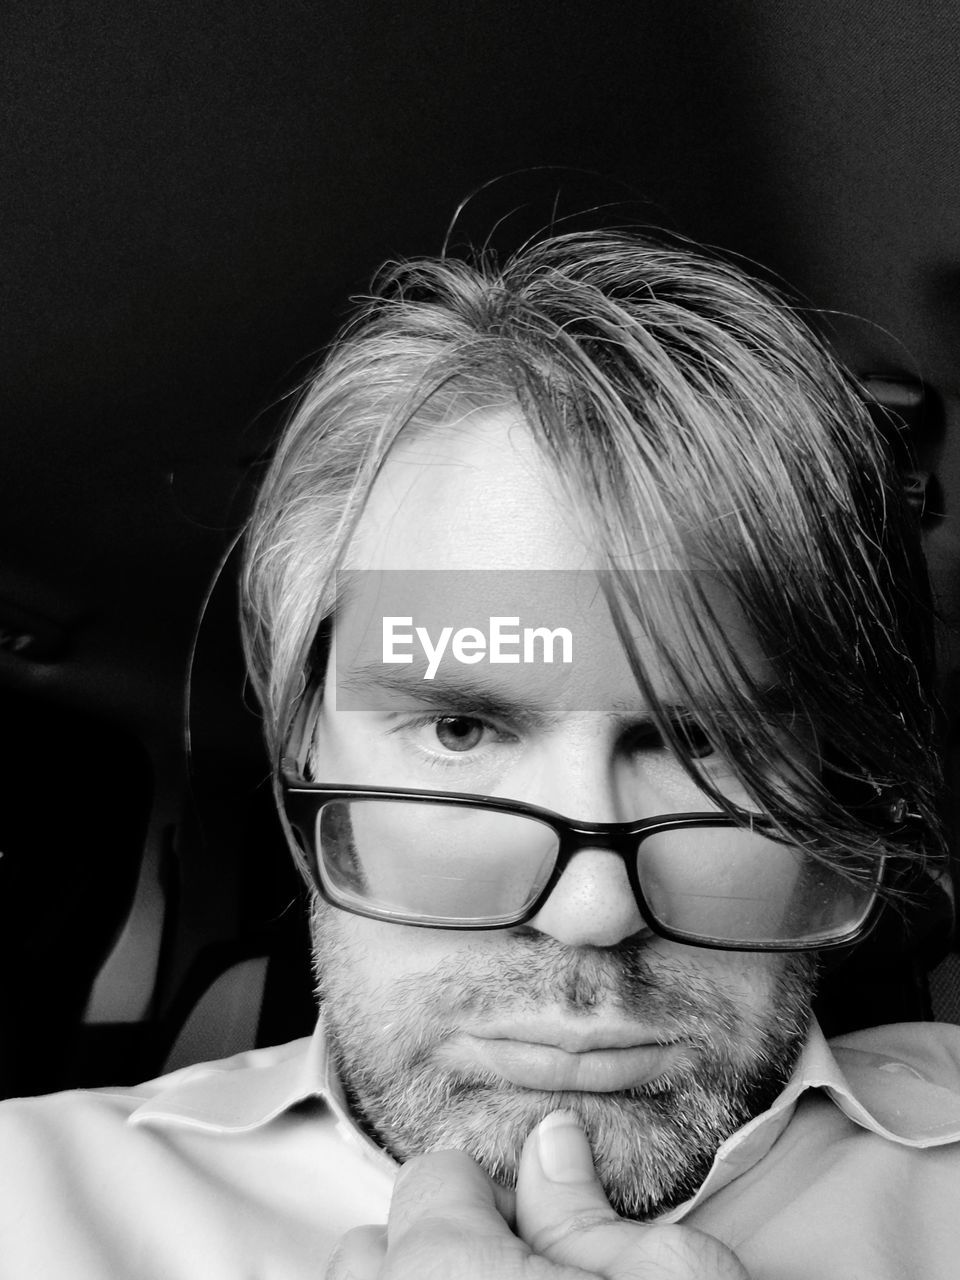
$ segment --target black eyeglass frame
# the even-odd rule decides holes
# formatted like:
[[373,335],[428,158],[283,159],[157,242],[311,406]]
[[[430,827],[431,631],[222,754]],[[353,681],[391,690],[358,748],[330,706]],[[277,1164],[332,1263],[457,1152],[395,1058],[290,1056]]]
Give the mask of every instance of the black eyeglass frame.
[[[771,818],[743,811],[742,819],[714,811],[673,813],[631,822],[611,823],[576,822],[543,807],[499,797],[430,790],[316,783],[302,779],[293,760],[283,759],[278,780],[281,806],[293,836],[304,855],[313,885],[327,903],[352,914],[396,924],[451,930],[489,930],[513,927],[530,921],[547,901],[574,855],[584,848],[608,850],[622,859],[640,915],[652,932],[669,940],[706,949],[755,952],[817,951],[849,946],[865,937],[875,925],[882,907],[880,892],[886,868],[886,855],[878,854],[876,880],[869,887],[873,895],[856,927],[830,939],[743,943],[680,931],[662,923],[653,913],[641,888],[637,852],[644,838],[667,831],[700,827],[741,828],[784,843]],[[521,911],[492,921],[448,921],[376,908],[365,909],[356,899],[341,900],[322,874],[314,834],[317,816],[326,804],[360,799],[444,805],[498,812],[537,820],[551,829],[559,840],[553,870],[535,900]],[[902,802],[882,805],[882,811],[896,825]]]

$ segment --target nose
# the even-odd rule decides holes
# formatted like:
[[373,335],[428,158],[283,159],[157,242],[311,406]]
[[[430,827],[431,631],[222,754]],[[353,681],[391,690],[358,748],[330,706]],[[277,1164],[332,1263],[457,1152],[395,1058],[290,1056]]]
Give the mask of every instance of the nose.
[[[612,947],[630,937],[650,931],[641,914],[622,858],[609,850],[586,847],[573,856],[550,895],[528,926],[569,946]],[[599,751],[587,764],[579,753],[568,752],[562,760],[554,760],[546,793],[538,801],[547,807],[585,821],[612,821],[649,816],[643,810],[656,811],[656,799],[638,794],[636,774],[632,774],[631,785],[625,789],[620,769]],[[623,812],[625,790],[629,793],[630,814]]]
[[583,849],[574,855],[554,889],[528,926],[568,946],[610,948],[631,937],[650,931],[641,915],[621,858],[607,850]]

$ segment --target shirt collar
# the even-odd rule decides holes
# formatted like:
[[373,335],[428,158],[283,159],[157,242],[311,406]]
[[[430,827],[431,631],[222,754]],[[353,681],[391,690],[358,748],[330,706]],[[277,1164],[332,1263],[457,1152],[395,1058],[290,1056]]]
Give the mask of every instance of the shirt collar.
[[185,1067],[135,1091],[148,1096],[129,1116],[130,1124],[168,1124],[218,1133],[238,1133],[261,1127],[301,1103],[316,1097],[343,1105],[342,1091],[334,1079],[320,1023],[312,1036],[270,1049],[245,1052],[223,1060]]
[[[852,1122],[900,1146],[925,1147],[960,1141],[960,1093],[939,1083],[937,1042],[942,1028],[934,1024],[905,1024],[901,1027],[877,1028],[826,1041],[818,1024],[814,1022],[791,1077],[770,1108],[747,1123],[720,1146],[710,1171],[695,1195],[660,1220],[674,1222],[764,1158],[791,1120],[800,1097],[809,1090],[822,1089]],[[955,1066],[947,1078],[957,1079]]]
[[[922,1147],[960,1141],[960,1094],[936,1079],[957,1079],[957,1063],[946,1073],[941,1028],[933,1024],[912,1024],[856,1033],[828,1043],[814,1022],[790,1080],[769,1109],[754,1118],[721,1144],[709,1173],[696,1195],[661,1219],[674,1222],[763,1158],[789,1123],[800,1097],[810,1089],[823,1089],[851,1121],[899,1145]],[[352,1117],[341,1085],[332,1066],[321,1020],[312,1037],[272,1049],[251,1051],[219,1062],[184,1068],[134,1092],[148,1095],[129,1117],[129,1123],[193,1128],[212,1133],[238,1133],[259,1128],[302,1103],[318,1099],[326,1104],[343,1139],[363,1148],[372,1159],[395,1170],[395,1163],[361,1131]]]

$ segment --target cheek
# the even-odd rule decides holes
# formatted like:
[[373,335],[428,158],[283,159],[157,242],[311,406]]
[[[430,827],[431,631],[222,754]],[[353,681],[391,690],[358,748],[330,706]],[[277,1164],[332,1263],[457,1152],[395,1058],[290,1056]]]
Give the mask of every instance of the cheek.
[[658,952],[676,970],[684,969],[695,979],[703,980],[722,993],[746,1013],[763,1013],[769,1010],[776,1000],[782,976],[790,966],[791,960],[786,953],[733,952],[691,947],[665,940],[650,944],[651,955]]
[[364,998],[387,996],[395,982],[429,972],[452,962],[466,966],[468,952],[477,945],[477,936],[452,930],[436,930],[397,925],[357,916],[333,907],[317,898],[312,911],[312,931],[315,959],[322,986],[362,992]]

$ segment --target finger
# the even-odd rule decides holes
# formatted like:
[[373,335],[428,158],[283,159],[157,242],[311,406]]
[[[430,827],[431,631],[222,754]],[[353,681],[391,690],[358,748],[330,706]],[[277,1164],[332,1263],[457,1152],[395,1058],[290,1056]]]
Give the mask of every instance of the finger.
[[611,1207],[596,1174],[589,1144],[573,1113],[560,1110],[547,1116],[529,1137],[523,1151],[518,1178],[516,1208],[518,1233],[534,1252],[560,1265],[578,1268],[609,1280],[750,1280],[734,1254],[711,1237],[690,1228],[675,1225],[637,1224],[620,1219]]
[[516,1197],[515,1190],[511,1187],[507,1187],[500,1183],[495,1181],[491,1183],[493,1191],[495,1204],[498,1211],[512,1231],[516,1226]]
[[324,1280],[378,1280],[386,1257],[387,1245],[387,1232],[385,1226],[365,1225],[348,1231],[340,1240],[329,1260],[324,1275]]
[[448,1150],[418,1156],[403,1165],[395,1185],[388,1222],[388,1242],[391,1249],[412,1230],[429,1221],[436,1230],[438,1223],[454,1223],[464,1231],[511,1236],[509,1227],[498,1207],[503,1194],[476,1162],[464,1152]]
[[517,1232],[538,1254],[550,1256],[569,1238],[575,1239],[582,1231],[605,1225],[618,1224],[620,1219],[610,1205],[596,1174],[588,1141],[574,1114],[568,1111],[558,1110],[548,1115],[527,1138],[519,1166],[516,1197]]
[[393,1280],[488,1280],[521,1276],[532,1251],[515,1235],[497,1206],[501,1201],[497,1187],[474,1160],[460,1151],[441,1151],[417,1157],[403,1166],[395,1187],[388,1221],[386,1274]]

